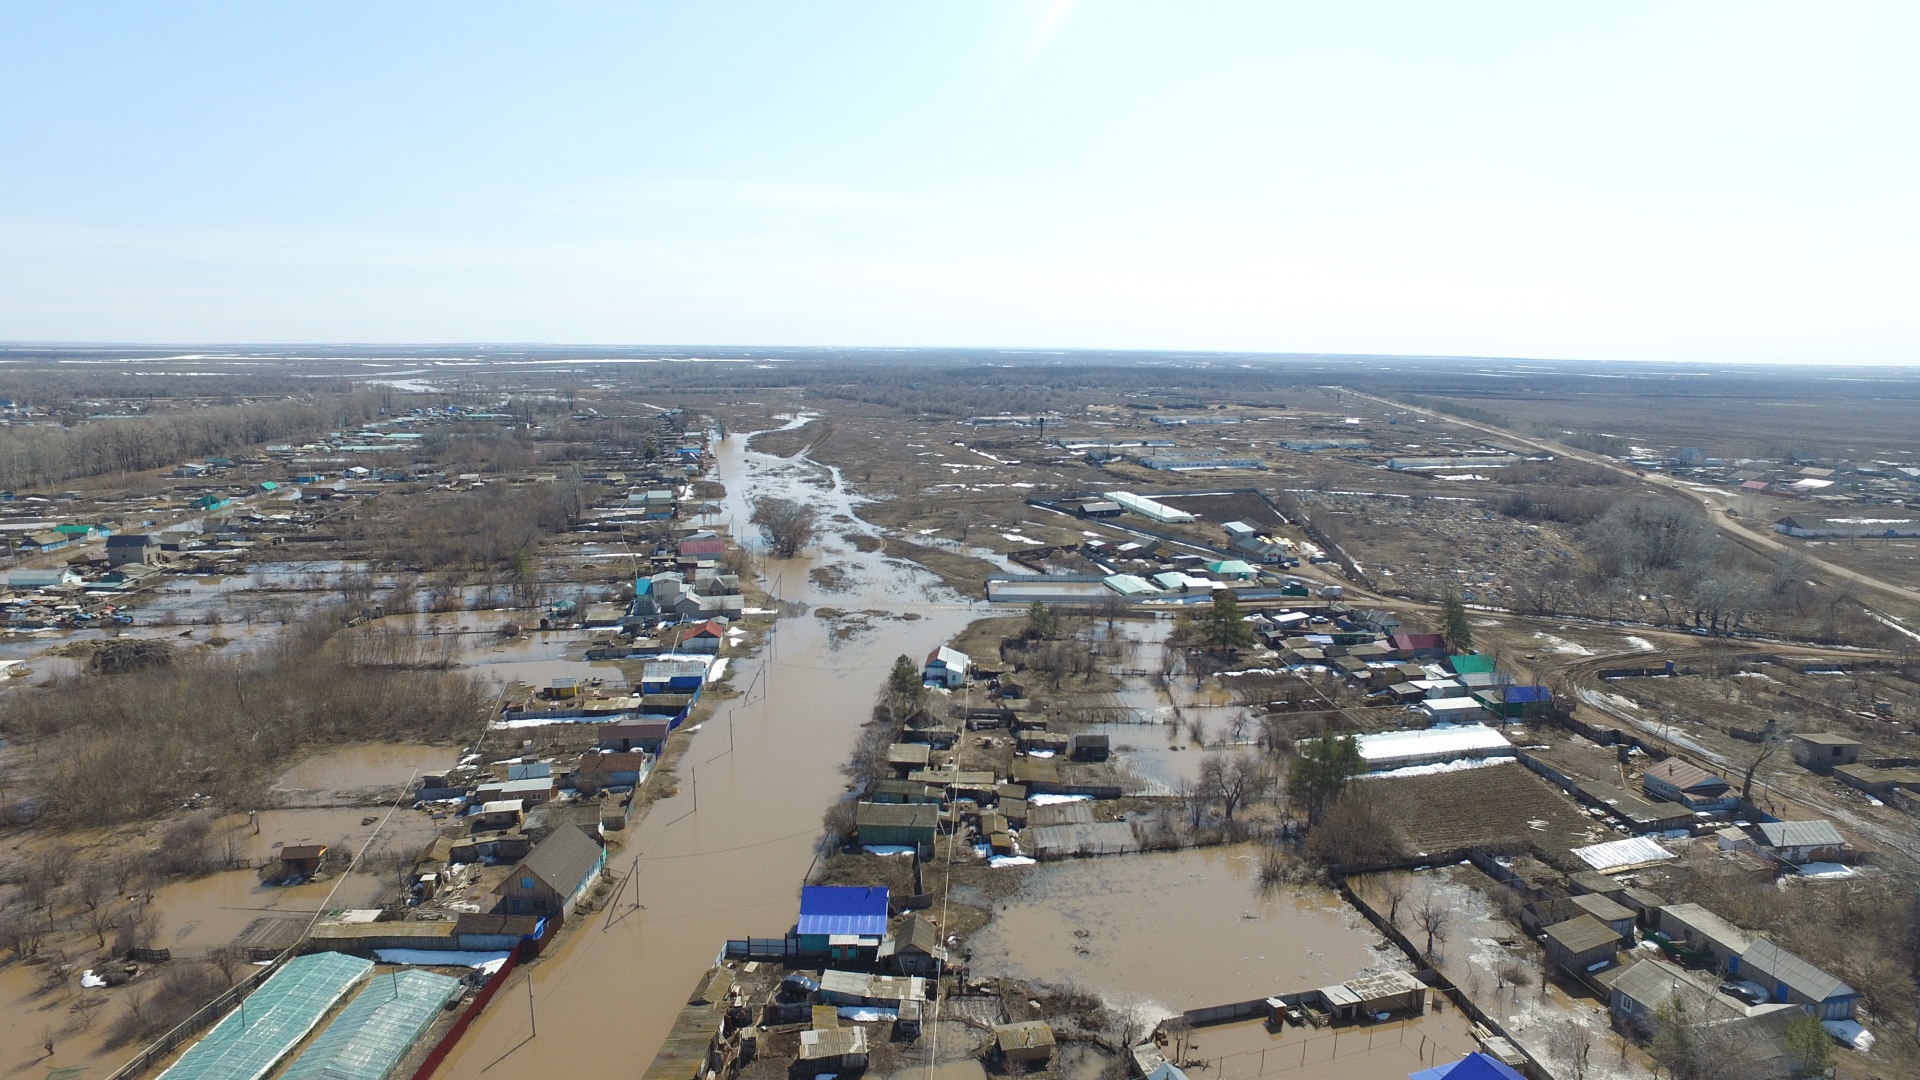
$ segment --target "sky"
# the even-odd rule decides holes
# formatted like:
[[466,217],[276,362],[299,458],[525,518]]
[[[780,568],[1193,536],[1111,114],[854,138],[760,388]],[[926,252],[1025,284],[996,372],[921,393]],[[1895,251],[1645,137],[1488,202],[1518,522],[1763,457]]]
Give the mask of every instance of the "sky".
[[1772,363],[1919,364],[1920,6],[1912,3],[1320,3],[940,2],[515,4],[45,4],[0,0],[0,340],[102,342],[501,342],[1194,349]]

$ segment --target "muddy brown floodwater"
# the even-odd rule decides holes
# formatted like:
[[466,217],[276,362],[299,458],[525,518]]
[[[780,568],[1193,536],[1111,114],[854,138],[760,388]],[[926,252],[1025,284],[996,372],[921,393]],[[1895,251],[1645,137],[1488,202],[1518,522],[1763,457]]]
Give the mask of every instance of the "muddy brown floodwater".
[[[679,768],[679,793],[654,805],[609,869],[622,874],[639,858],[639,910],[628,905],[582,918],[559,948],[525,970],[470,1030],[437,1075],[448,1078],[514,1075],[638,1074],[646,1068],[702,972],[713,962],[728,937],[777,936],[794,924],[799,887],[814,855],[825,807],[846,790],[840,767],[895,655],[922,656],[984,612],[940,588],[935,577],[910,565],[857,551],[834,535],[795,560],[766,562],[765,576],[788,601],[915,614],[917,619],[874,619],[867,630],[836,640],[829,621],[805,616],[781,620],[764,656],[738,660],[730,684],[750,693],[701,726]],[[756,495],[782,495],[818,506],[824,517],[853,513],[853,502],[837,477],[817,466],[744,451],[744,434],[718,443],[719,479],[730,489],[723,514],[744,524]],[[809,572],[834,565],[850,591],[815,593]],[[532,979],[532,1019],[523,979]]]
[[1255,881],[1256,853],[1251,844],[1226,847],[1066,861],[1032,870],[1020,893],[1002,903],[985,929],[971,943],[975,971],[1084,987],[1151,1020],[1176,1012],[1317,988],[1373,971],[1406,969],[1408,965],[1362,917],[1325,889],[1289,887],[1263,894]]

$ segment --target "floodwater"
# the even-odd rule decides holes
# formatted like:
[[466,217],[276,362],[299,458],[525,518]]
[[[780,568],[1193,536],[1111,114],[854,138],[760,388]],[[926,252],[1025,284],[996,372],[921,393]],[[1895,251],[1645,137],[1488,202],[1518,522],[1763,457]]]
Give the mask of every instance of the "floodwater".
[[1468,1019],[1448,1005],[1415,1019],[1329,1030],[1287,1027],[1277,1033],[1269,1031],[1261,1020],[1196,1029],[1186,1047],[1188,1060],[1198,1062],[1183,1069],[1192,1080],[1251,1080],[1255,1077],[1273,1077],[1277,1080],[1403,1080],[1412,1073],[1456,1060],[1477,1049]]
[[[864,634],[836,643],[830,622],[808,616],[780,620],[763,656],[736,661],[731,684],[745,693],[700,728],[679,768],[679,794],[654,804],[625,849],[613,855],[610,871],[624,874],[638,858],[638,910],[628,903],[582,919],[561,946],[536,963],[475,1023],[439,1073],[452,1080],[528,1071],[550,1075],[642,1072],[665,1037],[688,995],[730,937],[779,936],[796,920],[799,887],[810,868],[825,808],[846,789],[840,770],[894,655],[922,656],[985,612],[943,590],[932,575],[904,563],[856,551],[835,535],[793,560],[766,560],[762,574],[790,602],[917,613],[918,620],[876,620]],[[827,469],[746,451],[744,433],[717,443],[718,478],[729,490],[722,514],[744,523],[755,495],[778,495],[807,501],[827,518],[854,510],[850,494]],[[818,592],[809,571],[825,565],[841,570],[848,591]],[[521,978],[531,978],[539,1035],[529,1021]]]
[[[259,920],[285,920],[305,924],[318,912],[331,908],[372,906],[396,886],[390,855],[415,853],[435,836],[434,823],[423,815],[404,810],[393,815],[367,850],[368,868],[343,877],[287,888],[264,885],[255,869],[238,869],[169,883],[156,889],[147,906],[156,923],[155,947],[170,949],[177,961],[203,958],[211,948],[228,944]],[[98,952],[97,939],[77,923],[48,941],[36,962],[0,964],[0,1077],[71,1066],[88,1069],[87,1075],[103,1075],[133,1053],[133,1047],[103,1048],[113,1021],[124,1008],[130,987],[81,989],[78,974]],[[231,837],[233,855],[250,860],[268,858],[283,844],[324,843],[357,854],[386,815],[383,809],[338,808],[261,811],[257,835],[238,814],[217,822],[208,847],[219,851]],[[55,986],[43,989],[38,983],[49,962],[61,956],[77,962],[76,968]],[[55,1053],[48,1058],[40,1043],[42,1027],[55,1036]]]
[[1256,881],[1256,847],[1238,846],[1064,861],[1036,869],[1017,896],[1006,901],[971,944],[975,972],[1078,985],[1147,1017],[1317,988],[1375,971],[1406,968],[1404,961],[1365,920],[1330,891],[1291,887],[1263,894]]
[[453,747],[400,743],[372,743],[333,748],[316,753],[281,775],[274,786],[277,791],[328,794],[354,794],[398,788],[406,785],[415,776],[443,771],[457,762],[460,752]]

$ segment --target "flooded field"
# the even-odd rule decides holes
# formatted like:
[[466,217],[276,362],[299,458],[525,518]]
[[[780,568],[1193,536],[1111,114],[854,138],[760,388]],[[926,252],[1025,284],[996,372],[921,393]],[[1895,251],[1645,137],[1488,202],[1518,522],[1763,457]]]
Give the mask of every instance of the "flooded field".
[[1415,1019],[1331,1030],[1306,1027],[1270,1032],[1262,1021],[1254,1021],[1196,1029],[1189,1044],[1189,1054],[1203,1063],[1184,1069],[1192,1080],[1250,1080],[1255,1077],[1274,1077],[1289,1080],[1404,1080],[1410,1073],[1454,1061],[1477,1049],[1468,1018],[1448,1006]]
[[976,971],[1080,986],[1144,1014],[1158,1015],[1321,987],[1367,972],[1407,966],[1376,931],[1329,891],[1289,888],[1263,894],[1256,883],[1253,845],[1229,847],[1075,860],[1033,869],[1018,896],[999,905],[989,926],[971,942]]
[[[535,1044],[525,1008],[494,1008],[482,1015],[437,1075],[470,1080],[505,1069],[546,1073],[633,1072],[652,1058],[701,972],[710,965],[727,937],[780,935],[794,923],[799,888],[813,858],[823,810],[846,789],[840,766],[895,655],[921,656],[962,629],[975,612],[915,566],[857,550],[835,535],[793,560],[766,560],[761,573],[789,601],[912,612],[918,619],[875,619],[855,637],[836,637],[828,620],[806,617],[782,619],[764,657],[737,660],[732,685],[751,692],[700,728],[679,768],[679,791],[654,805],[609,869],[624,873],[637,858],[640,907],[597,913],[528,972],[542,1038]],[[730,489],[723,513],[741,523],[751,516],[750,499],[764,493],[804,499],[830,517],[853,512],[852,500],[836,478],[816,466],[746,451],[743,434],[718,442],[719,477]],[[819,592],[811,582],[811,570],[834,566],[836,592]],[[528,992],[517,980],[507,994]]]
[[275,783],[275,790],[288,793],[312,793],[321,795],[358,794],[399,788],[418,775],[451,767],[459,758],[459,750],[455,747],[403,744],[365,744],[329,749],[315,754],[283,773]]

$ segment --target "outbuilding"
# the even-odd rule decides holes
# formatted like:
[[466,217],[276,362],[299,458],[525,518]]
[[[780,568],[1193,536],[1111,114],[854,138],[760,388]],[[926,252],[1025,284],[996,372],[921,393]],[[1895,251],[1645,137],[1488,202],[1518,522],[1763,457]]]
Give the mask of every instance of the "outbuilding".
[[1852,765],[1858,761],[1862,743],[1856,740],[1828,732],[1795,733],[1791,738],[1790,748],[1793,759],[1804,767],[1817,771],[1826,772],[1838,766]]
[[1599,970],[1611,964],[1620,946],[1621,936],[1611,927],[1590,915],[1583,914],[1577,918],[1548,927],[1545,932],[1545,950],[1552,961],[1576,976]]
[[1831,822],[1821,819],[1796,821],[1763,822],[1756,827],[1770,853],[1786,862],[1797,865],[1813,862],[1835,862],[1841,859],[1846,840]]
[[1860,995],[1844,981],[1764,938],[1757,938],[1740,957],[1730,973],[1764,987],[1774,1001],[1802,1006],[1823,1021],[1849,1020],[1854,1016]]
[[1054,1049],[1055,1037],[1049,1025],[1042,1021],[1030,1021],[996,1026],[994,1030],[995,1048],[1004,1061],[1009,1063],[1032,1064],[1048,1061]]
[[1743,930],[1697,903],[1669,904],[1659,909],[1659,928],[1670,941],[1689,951],[1711,955],[1718,967],[1729,968],[1737,964],[1740,956],[1752,945],[1754,939]]
[[1709,811],[1730,809],[1738,803],[1727,782],[1715,775],[1678,758],[1669,758],[1649,768],[1643,776],[1643,788],[1655,797],[1683,805],[1694,811]]

